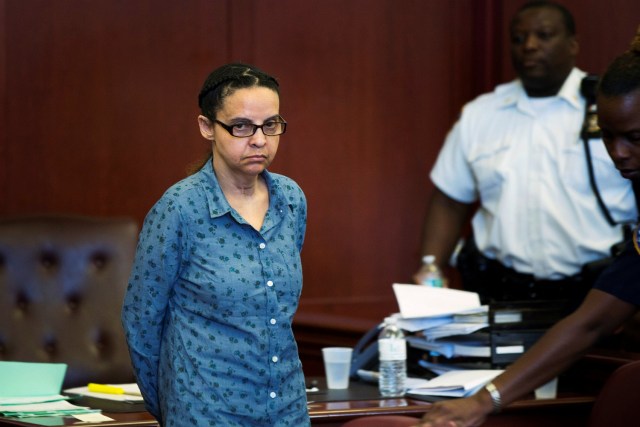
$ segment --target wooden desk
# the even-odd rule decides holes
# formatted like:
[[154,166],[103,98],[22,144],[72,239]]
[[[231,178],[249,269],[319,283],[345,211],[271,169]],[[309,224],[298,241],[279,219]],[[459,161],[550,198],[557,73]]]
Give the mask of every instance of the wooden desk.
[[[375,386],[352,381],[349,390],[326,390],[323,379],[317,379],[319,393],[309,393],[309,409],[312,425],[324,427],[337,427],[349,420],[364,416],[387,415],[404,415],[419,418],[429,409],[431,403],[408,398],[380,398]],[[539,400],[527,399],[516,402],[505,409],[503,413],[490,417],[485,427],[506,427],[510,426],[529,427],[544,425],[546,427],[576,427],[585,425],[595,395],[562,393],[557,400]],[[111,422],[95,423],[85,423],[70,417],[48,417],[19,420],[0,417],[0,427],[78,426],[91,427],[158,427],[157,422],[146,412],[114,412],[104,411],[103,414],[115,420]]]
[[22,420],[0,417],[0,427],[29,427],[52,426],[67,426],[100,427],[123,427],[127,426],[134,427],[156,427],[159,425],[148,412],[118,413],[103,412],[104,415],[114,419],[114,421],[95,423],[86,423],[71,417],[42,417]]
[[[547,427],[584,427],[587,422],[595,396],[565,395],[556,399],[543,401],[533,400],[524,400],[516,402],[508,407],[500,414],[490,416],[482,427],[539,427],[543,425]],[[364,416],[389,415],[402,415],[414,417],[418,419],[429,409],[430,403],[406,398],[332,402],[318,402],[309,404],[309,408],[312,424],[324,427],[339,427],[349,420]]]
[[[549,400],[536,400],[531,396],[508,406],[501,414],[489,417],[483,427],[540,427],[576,427],[585,425],[597,392],[610,373],[620,365],[640,358],[640,353],[615,349],[596,349],[572,367],[566,374],[572,386],[571,390],[561,390],[557,399]],[[309,377],[320,377],[324,375],[320,350],[323,346],[338,345],[353,346],[361,336],[387,314],[394,312],[394,301],[377,297],[371,297],[353,301],[316,300],[305,302],[295,317],[294,326],[305,373]],[[357,384],[352,384],[358,395],[343,395],[339,392],[332,392],[321,399],[320,394],[309,394],[309,410],[312,424],[323,427],[336,427],[353,418],[376,415],[406,415],[418,418],[429,409],[430,403],[412,399],[380,399],[374,387],[365,388]],[[146,412],[121,413],[104,410],[104,414],[115,420],[114,422],[94,423],[84,423],[72,418],[59,418],[33,419],[28,422],[0,417],[0,427],[76,426],[89,427],[158,427],[156,421]],[[318,383],[321,387],[324,383],[321,378]]]
[[[640,358],[640,353],[616,349],[596,349],[568,370],[565,376],[575,392],[561,389],[558,399],[548,400],[534,400],[532,396],[509,405],[501,414],[490,417],[482,427],[527,427],[531,426],[562,427],[584,426],[597,393],[604,381],[613,370],[623,364]],[[320,349],[324,346],[335,345],[354,345],[364,332],[376,324],[378,320],[393,311],[393,303],[376,297],[363,299],[359,304],[352,301],[343,301],[339,305],[335,301],[317,300],[303,304],[294,322],[294,328],[299,344],[305,372],[308,377],[321,377],[324,373]],[[340,426],[348,420],[363,416],[401,414],[418,418],[429,409],[430,403],[412,399],[382,399],[370,390],[358,396],[340,396],[338,392],[321,399],[318,395],[309,394],[309,408],[312,424],[324,427]],[[95,427],[158,427],[155,421],[147,412],[117,413],[104,410],[104,414],[115,420],[114,422],[94,423],[84,423],[72,418],[61,418],[33,419],[28,422],[0,417],[0,427],[76,426]],[[327,309],[335,312],[326,314]]]
[[[352,381],[348,391],[329,390],[320,395],[309,394],[309,411],[312,424],[324,427],[338,427],[347,421],[364,416],[389,415],[402,415],[420,418],[431,406],[430,402],[409,398],[380,398],[376,386]],[[543,400],[536,400],[532,394],[526,398],[508,406],[501,414],[490,417],[483,427],[538,427],[542,424],[546,427],[583,427],[586,423],[596,394],[566,392],[561,390],[557,399]],[[323,391],[326,383],[319,378],[319,388]]]

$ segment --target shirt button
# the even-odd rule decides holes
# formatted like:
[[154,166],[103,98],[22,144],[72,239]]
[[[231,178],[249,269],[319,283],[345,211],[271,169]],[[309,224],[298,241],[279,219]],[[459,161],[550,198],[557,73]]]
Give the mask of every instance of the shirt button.
[[274,285],[273,281],[269,280],[267,283],[267,286],[272,287]]
[[264,243],[260,243],[259,246],[260,249],[264,249],[266,246],[266,244]]
[[275,364],[278,360],[278,357],[277,356],[273,356],[272,359],[272,360]]
[[271,393],[270,391],[270,396],[271,398],[275,398],[276,397],[276,393],[272,391]]
[[271,320],[270,318],[270,322],[273,326],[274,325],[276,324],[276,319],[272,318]]

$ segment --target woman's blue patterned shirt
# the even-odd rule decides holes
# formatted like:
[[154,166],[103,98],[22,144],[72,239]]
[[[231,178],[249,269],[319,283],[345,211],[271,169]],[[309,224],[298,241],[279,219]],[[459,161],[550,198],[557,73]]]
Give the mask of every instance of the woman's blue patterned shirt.
[[171,187],[148,213],[140,234],[135,260],[123,306],[122,319],[137,379],[149,411],[165,426],[306,426],[310,424],[302,368],[292,330],[292,319],[297,308],[302,286],[302,271],[300,255],[306,228],[306,199],[298,185],[287,177],[265,171],[262,175],[269,189],[269,207],[260,232],[256,231],[229,205],[220,188],[209,161],[200,171]]

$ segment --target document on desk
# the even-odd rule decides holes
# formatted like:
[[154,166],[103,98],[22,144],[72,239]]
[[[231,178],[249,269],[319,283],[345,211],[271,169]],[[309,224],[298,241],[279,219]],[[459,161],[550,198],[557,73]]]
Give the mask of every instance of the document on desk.
[[479,332],[471,334],[455,336],[441,340],[428,340],[423,337],[415,336],[407,336],[406,340],[410,347],[437,353],[447,358],[460,356],[469,357],[482,357],[486,358],[491,357],[491,351],[490,338],[489,334]]
[[402,318],[406,319],[426,317],[446,316],[480,309],[481,305],[478,293],[446,288],[439,288],[410,284],[399,284],[395,283],[393,288],[398,304]]
[[141,403],[144,401],[140,393],[139,386],[135,383],[129,383],[125,384],[108,384],[109,387],[122,389],[124,393],[103,393],[90,391],[88,386],[65,389],[64,392],[68,394],[88,396],[91,397],[116,401],[134,403]]
[[422,317],[414,318],[406,318],[399,316],[397,319],[399,327],[409,332],[423,331],[432,335],[437,334],[441,336],[456,335],[470,333],[489,326],[488,319],[489,306],[484,305],[479,307],[459,313],[441,316]]
[[487,370],[459,370],[449,371],[429,381],[425,384],[419,387],[409,389],[408,394],[427,396],[462,397],[472,395],[482,387],[490,382],[497,376],[503,372],[503,370],[495,370],[489,369]]
[[8,362],[2,361],[0,367],[0,415],[17,418],[51,416],[63,416],[93,413],[101,411],[71,404],[67,401],[68,397],[60,394],[67,367],[67,364],[55,363]]
[[470,334],[476,332],[489,326],[488,324],[476,323],[452,323],[430,328],[422,331],[426,340],[434,340],[447,337]]
[[7,417],[23,418],[30,417],[55,416],[62,416],[91,413],[98,413],[102,411],[96,410],[85,407],[74,405],[65,400],[59,400],[54,402],[32,403],[16,405],[0,405],[0,414]]

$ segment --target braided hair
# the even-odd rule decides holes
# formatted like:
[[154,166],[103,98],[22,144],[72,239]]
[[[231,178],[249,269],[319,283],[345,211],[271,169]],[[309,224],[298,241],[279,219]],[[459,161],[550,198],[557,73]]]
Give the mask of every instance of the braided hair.
[[622,96],[640,88],[640,27],[638,27],[636,34],[628,50],[624,53],[616,58],[610,65],[600,81],[598,90],[601,95],[608,97]]
[[241,63],[233,63],[224,65],[210,73],[205,81],[201,90],[198,96],[198,104],[201,110],[201,114],[211,120],[215,120],[217,112],[221,109],[225,98],[229,96],[238,89],[258,86],[269,88],[279,94],[279,85],[276,79],[254,66]]

